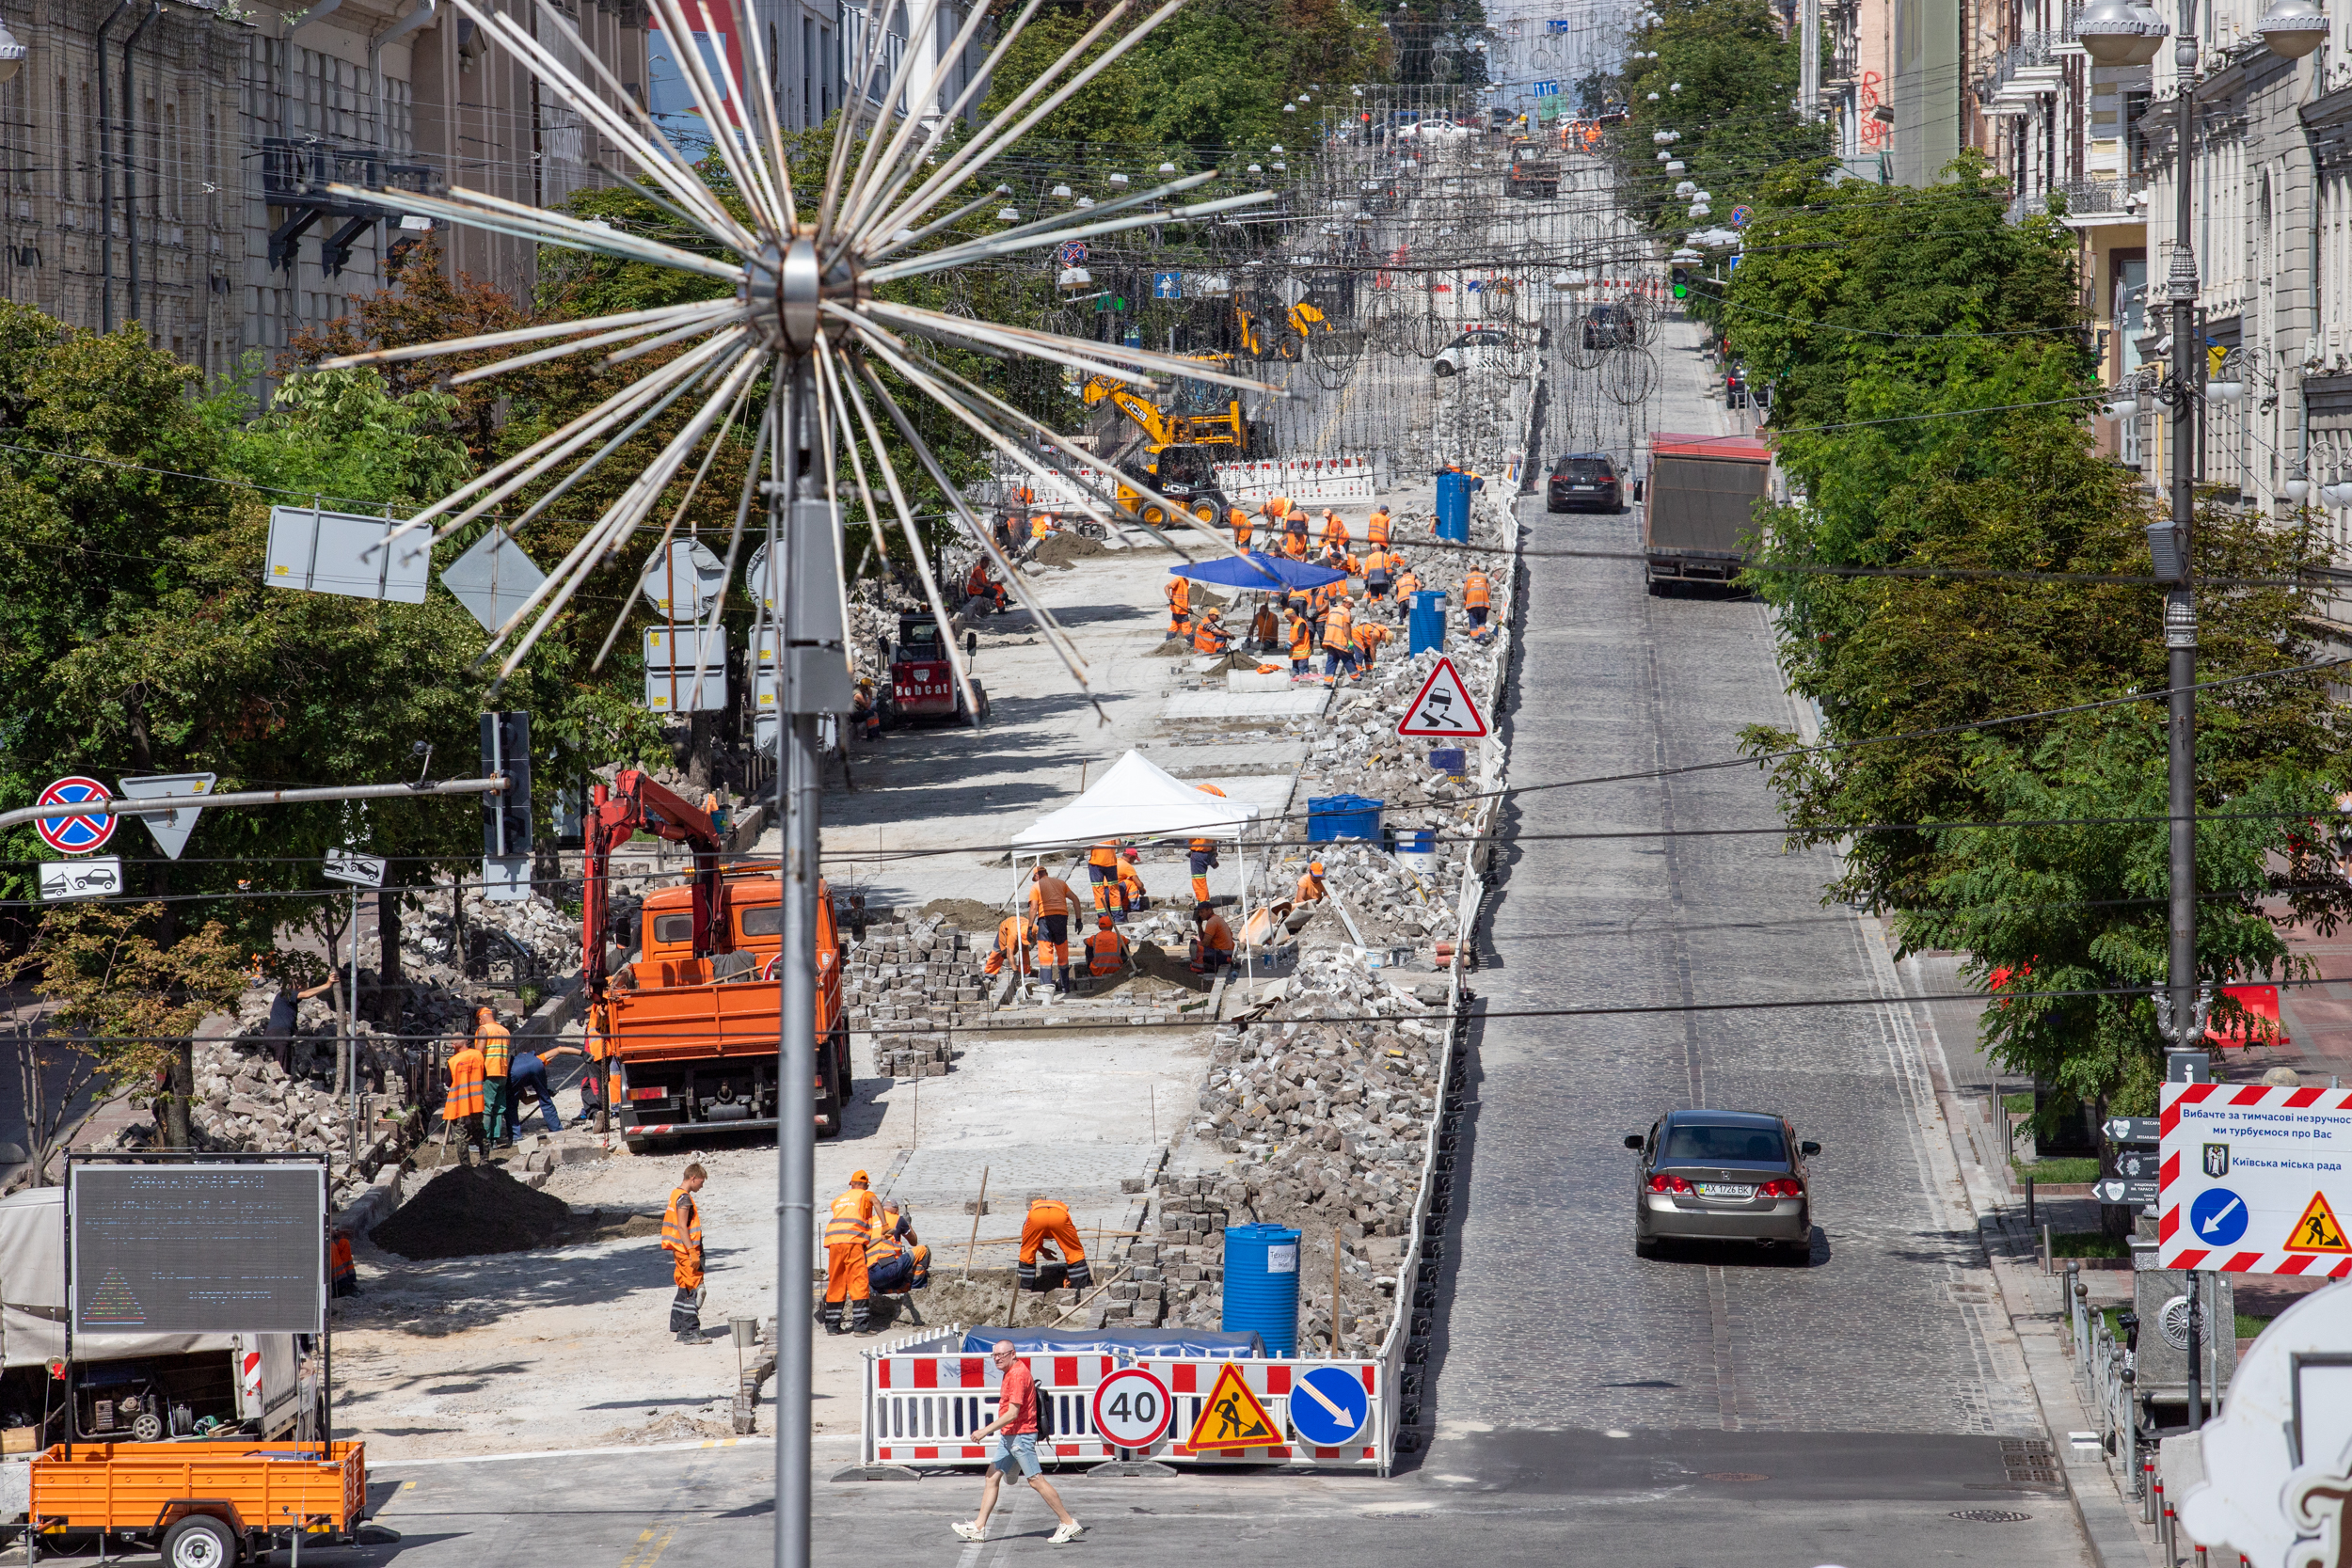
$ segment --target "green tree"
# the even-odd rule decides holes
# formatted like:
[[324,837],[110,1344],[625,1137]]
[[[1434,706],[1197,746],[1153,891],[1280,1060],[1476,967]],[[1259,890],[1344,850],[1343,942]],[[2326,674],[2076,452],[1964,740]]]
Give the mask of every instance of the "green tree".
[[[1697,226],[1673,190],[1684,178],[1711,195],[1711,224],[1719,224],[1772,172],[1793,162],[1828,157],[1835,150],[1828,122],[1804,122],[1792,106],[1799,84],[1799,40],[1783,35],[1774,10],[1762,0],[1654,0],[1649,8],[1661,19],[1634,33],[1620,88],[1610,94],[1630,107],[1619,142],[1623,190],[1634,213],[1656,228],[1679,230]],[[1683,175],[1665,174],[1652,136],[1662,130],[1679,136],[1667,150],[1688,167]]]

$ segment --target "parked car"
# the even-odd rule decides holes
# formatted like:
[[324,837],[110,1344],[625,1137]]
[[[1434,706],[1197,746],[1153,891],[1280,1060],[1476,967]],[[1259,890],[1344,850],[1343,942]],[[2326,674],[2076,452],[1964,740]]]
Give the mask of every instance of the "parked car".
[[1473,328],[1459,335],[1437,355],[1432,363],[1433,373],[1442,376],[1457,373],[1465,370],[1503,364],[1517,347],[1511,334],[1493,328]]
[[1473,134],[1471,129],[1441,117],[1434,116],[1399,128],[1397,135],[1400,140],[1423,140],[1435,142],[1456,141],[1470,138]]
[[1603,304],[1593,307],[1581,325],[1582,344],[1586,351],[1633,345],[1639,341],[1639,326],[1629,310],[1621,305]]
[[1546,510],[1554,513],[1575,510],[1625,511],[1623,478],[1612,456],[1605,452],[1565,453],[1555,460],[1549,475]]
[[1811,1222],[1804,1158],[1820,1152],[1818,1143],[1799,1140],[1788,1121],[1773,1115],[1698,1109],[1677,1111],[1661,1117],[1646,1133],[1627,1134],[1624,1146],[1641,1154],[1635,1176],[1635,1246],[1641,1257],[1656,1257],[1659,1242],[1673,1239],[1751,1241],[1768,1248],[1809,1249]]

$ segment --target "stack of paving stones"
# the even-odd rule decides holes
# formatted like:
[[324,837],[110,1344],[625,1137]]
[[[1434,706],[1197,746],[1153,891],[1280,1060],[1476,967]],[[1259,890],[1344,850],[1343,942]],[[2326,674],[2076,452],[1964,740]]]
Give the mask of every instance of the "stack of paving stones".
[[843,978],[850,1028],[874,1034],[877,1073],[896,1077],[939,1076],[947,1072],[952,1059],[952,1029],[965,1015],[985,1008],[984,947],[940,917],[902,919],[887,908],[866,911],[864,937],[852,937]]

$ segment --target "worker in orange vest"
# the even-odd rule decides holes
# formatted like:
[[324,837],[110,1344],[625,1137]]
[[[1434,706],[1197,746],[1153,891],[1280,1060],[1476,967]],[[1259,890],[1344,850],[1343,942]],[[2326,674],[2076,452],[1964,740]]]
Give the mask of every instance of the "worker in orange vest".
[[1194,636],[1194,650],[1200,654],[1220,654],[1227,650],[1230,639],[1221,622],[1221,609],[1212,607],[1197,625]]
[[1422,582],[1401,556],[1393,557],[1395,575],[1392,584],[1393,599],[1397,614],[1402,615],[1409,611],[1411,594],[1420,590]]
[[1296,535],[1304,545],[1309,533],[1308,520],[1304,508],[1296,506],[1285,499],[1282,503],[1283,507],[1282,521],[1286,534]]
[[1309,551],[1309,544],[1307,536],[1303,531],[1285,531],[1280,551],[1286,558],[1295,561],[1306,561]]
[[1029,520],[1029,530],[1032,547],[1041,543],[1056,531],[1052,514],[1039,513],[1032,515]]
[[1253,525],[1249,513],[1241,506],[1233,505],[1229,508],[1228,521],[1233,534],[1236,548],[1245,552],[1248,551]]
[[707,1177],[700,1164],[689,1164],[664,1212],[660,1247],[673,1255],[675,1292],[668,1325],[679,1343],[706,1343],[699,1322],[699,1309],[703,1300],[704,1268],[704,1239],[695,1197]]
[[1129,949],[1126,940],[1117,931],[1111,914],[1099,914],[1097,928],[1085,942],[1089,974],[1098,978],[1120,972],[1127,962]]
[[1375,544],[1362,562],[1362,570],[1368,600],[1376,602],[1385,598],[1390,589],[1395,560],[1381,544]]
[[1190,633],[1189,580],[1180,576],[1171,576],[1165,591],[1169,611],[1168,637],[1172,639],[1188,637]]
[[1304,611],[1294,611],[1289,622],[1289,648],[1294,680],[1303,677],[1308,673],[1312,656],[1313,635],[1313,622]]
[[1349,537],[1346,526],[1333,509],[1326,508],[1324,512],[1324,523],[1321,537],[1326,544],[1335,544],[1344,546]]
[[1304,904],[1321,901],[1328,896],[1324,881],[1325,866],[1319,860],[1309,863],[1306,873],[1299,878],[1294,895],[1294,904]]
[[965,584],[966,597],[980,600],[994,610],[1001,611],[1009,606],[1006,587],[996,579],[990,562],[984,558],[975,562]]
[[1385,505],[1376,505],[1370,515],[1367,526],[1367,538],[1374,546],[1384,547],[1390,543],[1391,523],[1391,513]]
[[330,1262],[329,1275],[330,1293],[334,1298],[358,1294],[358,1284],[349,1231],[336,1230],[330,1232]]
[[1038,1259],[1042,1245],[1050,1241],[1059,1253],[1065,1264],[1064,1284],[1071,1289],[1085,1290],[1091,1285],[1090,1268],[1067,1205],[1060,1201],[1033,1196],[1024,1222],[1022,1242],[1017,1260],[1017,1283],[1022,1290],[1038,1290]]
[[1031,911],[1039,928],[1040,963],[1050,971],[1049,979],[1057,992],[1067,993],[1069,987],[1069,918],[1076,899],[1069,885],[1039,864],[1035,867],[1028,895]]
[[1120,919],[1123,923],[1131,911],[1148,908],[1150,900],[1140,876],[1136,853],[1132,849],[1121,849],[1119,872]]
[[877,1293],[900,1294],[927,1287],[930,1248],[920,1243],[908,1215],[898,1206],[885,1203],[865,1251],[869,1289]]
[[1032,939],[1031,922],[1018,914],[1012,914],[1000,921],[995,947],[990,953],[984,964],[984,974],[993,976],[1001,973],[1009,960],[1017,974],[1030,974],[1029,944]]
[[1251,623],[1251,641],[1261,651],[1271,650],[1278,646],[1281,631],[1280,622],[1270,595],[1262,595]]
[[1351,633],[1358,666],[1356,677],[1359,680],[1373,669],[1377,647],[1391,640],[1393,635],[1387,626],[1369,619],[1354,624]]
[[486,1070],[485,1054],[479,1045],[469,1041],[453,1053],[447,1065],[448,1082],[443,1109],[444,1122],[454,1126],[464,1140],[468,1157],[478,1148],[486,1162],[487,1147],[485,1125]]
[[866,1171],[853,1171],[849,1190],[833,1201],[824,1235],[828,1260],[827,1290],[821,1316],[828,1334],[843,1333],[843,1302],[848,1302],[850,1327],[859,1334],[870,1333],[870,1285],[866,1262],[866,1247],[881,1217],[881,1204],[869,1190]]
[[1203,902],[1209,898],[1207,872],[1219,864],[1214,838],[1195,837],[1189,841],[1188,858],[1193,894],[1196,902]]
[[485,1077],[484,1108],[486,1146],[493,1148],[513,1142],[508,1083],[512,1060],[511,1033],[500,1022],[493,1008],[485,1005],[476,1009],[473,1044],[482,1054]]
[[1093,846],[1089,851],[1088,869],[1095,911],[1100,914],[1113,908],[1117,895],[1120,849],[1122,846],[1115,839],[1107,839]]
[[1472,567],[1466,576],[1464,583],[1464,605],[1472,631],[1472,638],[1482,637],[1487,623],[1491,602],[1490,579],[1483,569]]
[[1232,931],[1207,901],[1196,904],[1195,915],[1197,935],[1192,946],[1191,970],[1196,973],[1212,973],[1229,967],[1233,959],[1234,942]]
[[1325,675],[1327,681],[1343,673],[1352,673],[1354,669],[1354,653],[1351,634],[1353,618],[1346,594],[1342,590],[1334,597],[1323,619],[1323,643],[1327,660]]

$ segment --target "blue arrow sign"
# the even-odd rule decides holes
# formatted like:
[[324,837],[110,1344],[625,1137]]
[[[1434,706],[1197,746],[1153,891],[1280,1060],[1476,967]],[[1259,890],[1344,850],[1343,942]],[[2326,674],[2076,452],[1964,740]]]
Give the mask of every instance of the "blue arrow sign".
[[2225,1188],[2205,1189],[2192,1203],[2189,1216],[2191,1227],[2200,1239],[2211,1246],[2220,1247],[2233,1244],[2246,1234],[2250,1212],[2238,1195]]
[[1182,274],[1175,272],[1165,272],[1153,274],[1152,298],[1173,300],[1182,298]]
[[1359,1372],[1347,1368],[1328,1366],[1311,1369],[1300,1377],[1288,1402],[1291,1423],[1302,1440],[1322,1447],[1334,1447],[1349,1442],[1363,1430],[1369,1412],[1369,1396]]

